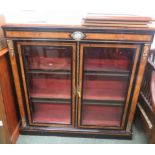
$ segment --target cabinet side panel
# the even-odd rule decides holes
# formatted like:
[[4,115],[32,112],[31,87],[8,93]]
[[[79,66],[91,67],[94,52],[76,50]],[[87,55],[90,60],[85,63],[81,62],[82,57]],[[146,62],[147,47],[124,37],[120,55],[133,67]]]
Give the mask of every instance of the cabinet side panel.
[[149,50],[150,45],[149,44],[145,44],[143,48],[143,49],[140,61],[139,68],[136,80],[135,87],[132,100],[131,105],[130,112],[127,125],[127,129],[128,131],[132,128],[131,127],[133,120],[136,108],[138,98],[141,85],[141,84],[143,77],[145,67],[147,62],[147,58]]

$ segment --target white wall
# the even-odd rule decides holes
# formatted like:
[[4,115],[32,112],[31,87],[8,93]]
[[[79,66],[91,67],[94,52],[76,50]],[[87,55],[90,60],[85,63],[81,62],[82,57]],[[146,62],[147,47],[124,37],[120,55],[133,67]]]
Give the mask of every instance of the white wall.
[[[133,14],[145,16],[150,16],[154,18],[155,18],[155,9],[154,0],[39,0],[0,0],[0,14],[4,14],[6,16],[6,20],[10,22],[15,22],[13,21],[19,22],[30,21],[34,20],[34,19],[43,23],[45,19],[46,20],[52,19],[53,23],[58,24],[64,23],[68,24],[73,23],[78,24],[81,22],[81,18],[87,13],[92,12],[104,13],[117,14]],[[154,49],[155,47],[155,42],[153,45]],[[19,19],[21,20],[16,20]]]
[[41,10],[46,11],[44,10],[49,10],[75,11],[79,11],[86,12],[84,11],[93,12],[112,12],[131,13],[131,14],[135,13],[149,15],[155,15],[154,8],[154,0],[39,0],[0,0],[1,3],[0,8],[1,6],[0,10],[36,10],[40,11]]

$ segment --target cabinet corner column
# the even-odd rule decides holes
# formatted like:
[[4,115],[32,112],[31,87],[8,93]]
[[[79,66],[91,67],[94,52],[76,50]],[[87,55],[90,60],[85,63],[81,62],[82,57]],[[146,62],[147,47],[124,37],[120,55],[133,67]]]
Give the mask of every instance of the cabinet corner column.
[[135,112],[138,99],[140,89],[142,80],[143,78],[145,68],[147,61],[149,51],[150,45],[151,44],[144,44],[142,51],[142,54],[140,60],[139,68],[136,80],[136,83],[134,91],[132,100],[131,105],[130,115],[129,116],[126,130],[129,131],[131,130],[131,126],[134,118],[134,114]]
[[24,107],[22,95],[21,89],[19,76],[17,66],[15,53],[14,48],[13,41],[11,40],[7,40],[7,43],[9,52],[9,56],[11,64],[11,68],[12,70],[13,76],[15,87],[16,92],[17,96],[17,100],[19,104],[19,109],[21,117],[21,122],[23,127],[27,126],[26,125],[26,121]]

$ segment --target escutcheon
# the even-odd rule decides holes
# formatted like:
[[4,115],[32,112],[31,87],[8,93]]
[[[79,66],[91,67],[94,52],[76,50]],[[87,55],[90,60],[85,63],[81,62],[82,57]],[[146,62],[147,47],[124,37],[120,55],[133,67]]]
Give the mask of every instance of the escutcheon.
[[79,31],[76,31],[72,33],[71,36],[74,40],[79,41],[85,38],[86,37],[85,34]]

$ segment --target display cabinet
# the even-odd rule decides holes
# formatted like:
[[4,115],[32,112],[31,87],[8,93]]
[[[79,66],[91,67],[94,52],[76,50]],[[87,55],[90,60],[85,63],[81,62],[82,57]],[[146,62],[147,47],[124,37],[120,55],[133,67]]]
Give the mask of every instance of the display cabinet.
[[124,138],[131,138],[132,134],[131,129],[138,97],[140,87],[150,45],[153,38],[154,29],[148,28],[114,28],[105,27],[101,28],[78,26],[62,26],[40,25],[10,25],[8,24],[3,27],[8,44],[10,57],[10,61],[12,68],[22,123],[20,129],[21,133],[34,134],[50,133],[77,135],[85,136],[90,135],[101,137],[106,136]]

